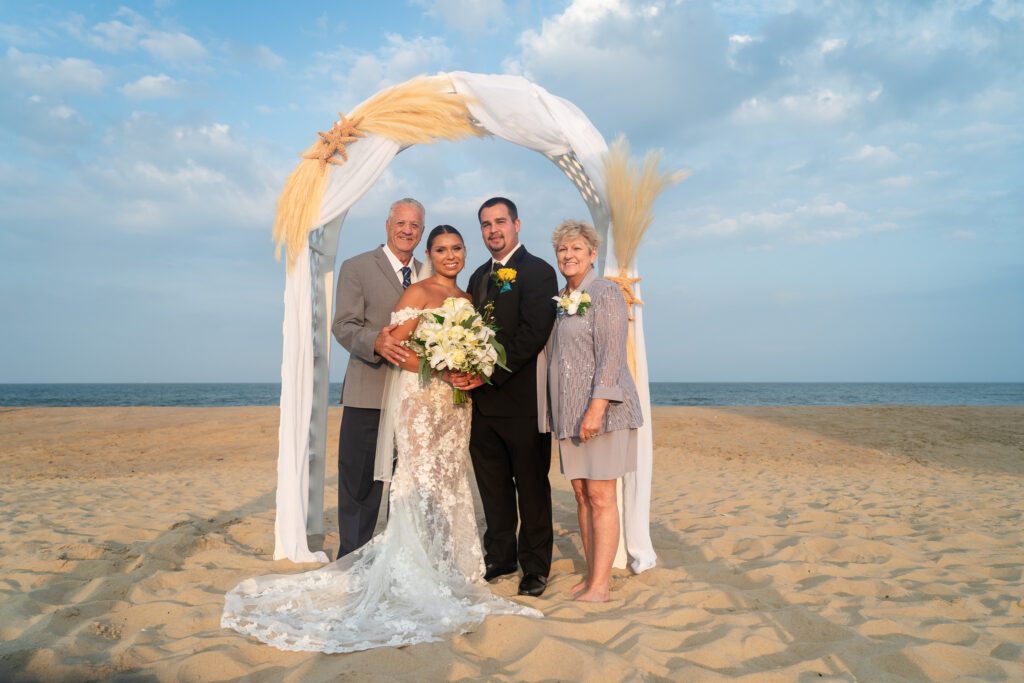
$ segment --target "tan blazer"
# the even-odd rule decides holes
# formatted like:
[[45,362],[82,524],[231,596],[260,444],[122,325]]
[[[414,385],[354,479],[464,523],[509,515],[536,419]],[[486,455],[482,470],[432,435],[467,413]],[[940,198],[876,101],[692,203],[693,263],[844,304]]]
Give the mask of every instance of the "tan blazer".
[[[338,277],[332,332],[337,340],[350,354],[343,385],[341,403],[349,407],[380,409],[382,400],[387,364],[374,350],[374,342],[381,329],[390,324],[391,314],[404,290],[382,246],[343,261]],[[423,264],[414,259],[411,264],[418,274]]]

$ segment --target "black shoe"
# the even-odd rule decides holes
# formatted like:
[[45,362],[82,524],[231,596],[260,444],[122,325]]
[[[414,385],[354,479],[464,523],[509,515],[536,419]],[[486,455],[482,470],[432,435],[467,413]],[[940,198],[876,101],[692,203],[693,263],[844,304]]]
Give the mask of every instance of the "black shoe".
[[498,565],[490,564],[486,566],[486,570],[484,576],[485,581],[490,582],[502,576],[515,573],[518,571],[518,566],[514,564],[512,565]]
[[518,594],[527,596],[538,597],[542,595],[546,588],[547,578],[538,574],[530,573],[525,573],[520,583]]

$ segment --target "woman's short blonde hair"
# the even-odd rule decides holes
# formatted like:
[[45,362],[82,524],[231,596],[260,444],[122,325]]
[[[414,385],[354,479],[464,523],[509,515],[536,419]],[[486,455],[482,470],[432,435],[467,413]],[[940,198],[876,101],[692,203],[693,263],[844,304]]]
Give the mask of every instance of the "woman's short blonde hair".
[[598,249],[600,242],[600,238],[594,227],[590,224],[584,221],[568,219],[557,226],[552,236],[552,243],[553,247],[556,251],[560,245],[566,242],[581,238],[588,244],[592,252]]

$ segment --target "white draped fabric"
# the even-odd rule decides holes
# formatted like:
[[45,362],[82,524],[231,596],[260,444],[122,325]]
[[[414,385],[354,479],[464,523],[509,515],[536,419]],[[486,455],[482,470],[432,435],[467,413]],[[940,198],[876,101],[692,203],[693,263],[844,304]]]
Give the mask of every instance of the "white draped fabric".
[[[623,476],[620,487],[622,527],[623,531],[615,566],[624,568],[627,554],[629,569],[638,574],[655,566],[657,557],[650,537],[650,518],[651,488],[653,469],[653,433],[648,370],[642,321],[642,306],[634,306],[633,310],[634,320],[629,324],[633,327],[636,362],[636,384],[645,424],[638,431],[636,471]],[[605,275],[618,275],[618,266],[614,268],[605,267]],[[632,287],[637,297],[642,299],[640,285],[636,284]],[[636,268],[627,271],[629,277],[637,277]]]
[[346,149],[349,159],[344,164],[333,166],[323,200],[318,225],[325,225],[347,211],[370,189],[401,149],[399,144],[388,138],[369,134],[355,144],[349,145]]
[[[488,133],[541,153],[552,159],[572,152],[589,177],[602,208],[607,207],[603,162],[608,147],[602,135],[576,106],[521,77],[454,72],[447,74],[454,91],[466,96],[471,114]],[[277,519],[275,526],[275,559],[286,557],[296,562],[327,561],[323,553],[311,553],[307,548],[305,523],[308,500],[308,478],[301,473],[307,468],[312,385],[312,334],[308,255],[300,255],[295,267],[287,274],[282,375],[280,445],[278,466]],[[638,472],[623,481],[624,542],[632,570],[640,572],[654,565],[655,555],[648,536],[652,447],[648,382],[640,313],[635,320],[637,360],[637,383],[646,423],[640,434]],[[319,226],[344,214],[371,187],[401,148],[397,143],[373,134],[347,147],[349,161],[333,167],[321,209]]]
[[492,135],[541,153],[551,158],[573,151],[605,201],[603,160],[608,148],[604,138],[587,117],[572,103],[551,94],[543,88],[521,77],[454,72],[449,74],[457,92],[467,95],[469,100],[467,105],[472,115]]
[[[275,542],[274,560],[287,558],[294,562],[328,562],[326,554],[320,551],[313,552],[308,549],[306,523],[309,500],[309,433],[313,395],[313,342],[312,309],[309,250],[302,250],[286,276],[280,411],[278,467],[278,484],[276,494]],[[368,134],[359,144],[348,147],[349,161],[333,169],[321,208],[320,225],[326,224],[342,215],[372,186],[398,153],[400,145],[387,138]]]
[[310,299],[311,287],[308,250],[303,250],[297,257],[294,266],[287,276],[284,301],[285,313],[283,328],[283,358],[281,372],[282,384],[280,406],[278,477],[276,496],[275,541],[274,560],[287,558],[295,562],[327,562],[328,558],[324,552],[311,552],[308,547],[306,533],[306,517],[308,501],[308,432],[312,408],[313,384],[312,306]]

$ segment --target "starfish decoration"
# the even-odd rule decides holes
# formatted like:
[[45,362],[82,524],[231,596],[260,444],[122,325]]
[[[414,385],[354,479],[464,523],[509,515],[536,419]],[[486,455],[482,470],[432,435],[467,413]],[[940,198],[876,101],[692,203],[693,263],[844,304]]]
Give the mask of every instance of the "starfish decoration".
[[[348,160],[345,146],[366,135],[356,127],[362,122],[362,117],[358,117],[351,120],[347,119],[343,113],[339,112],[340,121],[334,123],[331,129],[327,132],[317,132],[321,139],[321,145],[315,150],[303,155],[306,158],[320,161],[321,173],[326,169],[327,164],[338,165]],[[336,158],[337,153],[341,155],[341,160]]]
[[632,286],[643,279],[638,277],[634,278],[629,277],[623,269],[618,276],[604,276],[609,280],[618,284],[624,299],[626,301],[629,311],[628,317],[630,321],[634,320],[632,309],[632,305],[643,305],[643,302],[635,294]]

